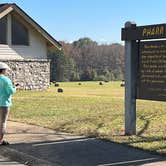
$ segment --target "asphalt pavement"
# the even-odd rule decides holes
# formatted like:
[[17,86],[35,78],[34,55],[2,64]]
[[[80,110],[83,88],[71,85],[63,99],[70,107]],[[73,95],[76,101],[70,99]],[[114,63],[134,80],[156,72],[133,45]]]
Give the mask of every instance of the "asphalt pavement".
[[26,163],[31,166],[86,166],[136,166],[140,165],[151,166],[166,166],[166,158],[159,155],[155,155],[145,151],[123,145],[94,138],[88,138],[83,136],[79,136],[67,133],[59,132],[49,129],[37,126],[24,124],[24,123],[13,122],[9,121],[8,124],[8,133],[5,138],[12,144],[0,149],[0,154],[1,154],[19,162]]

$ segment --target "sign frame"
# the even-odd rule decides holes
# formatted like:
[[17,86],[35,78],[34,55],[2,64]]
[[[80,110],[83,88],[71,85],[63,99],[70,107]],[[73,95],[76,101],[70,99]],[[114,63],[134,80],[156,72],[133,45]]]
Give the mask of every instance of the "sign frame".
[[139,60],[140,56],[139,49],[139,45],[141,41],[142,40],[161,39],[162,39],[166,38],[166,24],[159,24],[143,26],[137,26],[135,22],[125,22],[125,27],[121,29],[121,37],[122,41],[125,41],[125,135],[135,135],[136,133],[136,102],[138,90],[138,76],[140,68]]
[[132,25],[133,26],[129,27],[122,28],[121,32],[122,36],[121,34],[121,39],[122,41],[139,40],[156,39],[159,39],[166,38],[166,24],[158,24],[143,26],[135,26],[137,25],[132,23]]

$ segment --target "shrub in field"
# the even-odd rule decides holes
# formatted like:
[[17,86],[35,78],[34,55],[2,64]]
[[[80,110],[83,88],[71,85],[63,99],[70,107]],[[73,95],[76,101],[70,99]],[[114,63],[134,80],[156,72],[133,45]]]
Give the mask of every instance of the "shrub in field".
[[62,88],[58,88],[57,91],[59,93],[63,93],[63,89]]
[[103,85],[103,82],[99,82],[99,85]]
[[59,84],[57,83],[54,84],[55,87],[59,87]]
[[124,87],[126,85],[123,83],[119,86]]

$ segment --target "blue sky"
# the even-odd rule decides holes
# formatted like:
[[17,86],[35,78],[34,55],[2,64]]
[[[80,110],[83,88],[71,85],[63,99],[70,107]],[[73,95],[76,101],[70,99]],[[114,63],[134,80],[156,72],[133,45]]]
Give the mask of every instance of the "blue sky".
[[36,21],[46,30],[57,40],[72,41],[77,40],[82,37],[89,37],[94,40],[100,43],[108,43],[121,42],[121,29],[126,21],[135,21],[139,25],[145,25],[161,23],[166,23],[166,0],[9,0],[0,0],[0,3],[16,3],[29,15]]

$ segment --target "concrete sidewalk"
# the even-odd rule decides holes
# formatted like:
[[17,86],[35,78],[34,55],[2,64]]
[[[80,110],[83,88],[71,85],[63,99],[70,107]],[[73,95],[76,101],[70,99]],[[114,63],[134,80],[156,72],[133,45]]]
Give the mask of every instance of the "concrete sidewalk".
[[139,165],[154,166],[166,166],[166,158],[157,155],[153,155],[147,152],[118,144],[108,142],[93,138],[88,138],[80,136],[76,136],[71,134],[58,132],[58,133],[53,130],[48,129],[32,125],[23,124],[23,123],[14,122],[8,121],[8,133],[5,138],[12,144],[6,147],[1,147],[0,154],[7,155],[13,159],[17,160],[24,163],[26,162],[30,165],[34,165],[38,166],[42,165],[60,166],[100,166],[123,165],[123,166],[127,165],[135,166]]
[[0,166],[26,166],[24,165],[14,161],[12,161],[9,159],[2,156],[0,156]]

